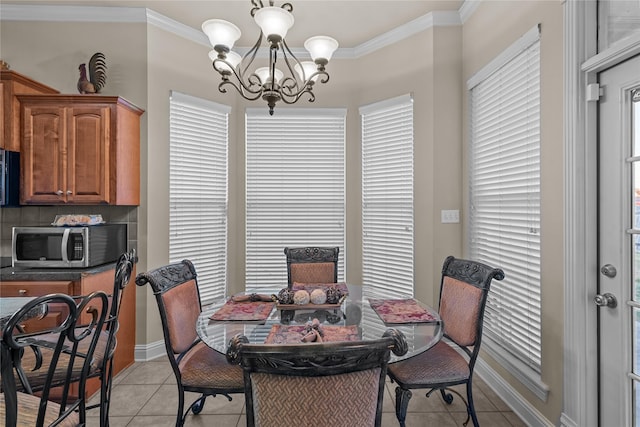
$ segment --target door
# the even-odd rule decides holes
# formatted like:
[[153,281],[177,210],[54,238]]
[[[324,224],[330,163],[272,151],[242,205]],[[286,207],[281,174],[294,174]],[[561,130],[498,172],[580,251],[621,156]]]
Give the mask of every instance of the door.
[[599,380],[600,426],[640,426],[640,129],[640,55],[600,74],[600,84],[604,89],[599,105],[599,266],[598,294],[594,301],[598,306],[599,332]]

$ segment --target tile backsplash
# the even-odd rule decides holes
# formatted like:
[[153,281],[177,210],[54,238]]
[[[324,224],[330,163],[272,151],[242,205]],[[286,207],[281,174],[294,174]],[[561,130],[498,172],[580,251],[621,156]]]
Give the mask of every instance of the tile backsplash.
[[37,226],[50,225],[58,214],[101,214],[106,223],[128,223],[128,249],[137,249],[137,206],[109,206],[105,205],[91,206],[75,205],[71,206],[36,206],[6,207],[0,208],[0,257],[11,257],[12,226]]

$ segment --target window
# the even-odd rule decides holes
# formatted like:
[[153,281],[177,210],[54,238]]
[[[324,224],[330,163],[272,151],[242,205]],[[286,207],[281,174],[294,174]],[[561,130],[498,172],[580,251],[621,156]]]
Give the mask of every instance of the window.
[[413,192],[413,104],[411,96],[407,95],[366,106],[360,108],[362,128],[362,174],[363,286],[374,289],[379,294],[395,297],[400,293],[413,295],[414,287]]
[[170,104],[170,262],[178,262],[186,258],[193,262],[197,270],[202,303],[206,304],[226,294],[227,210],[227,173],[228,115],[231,108],[211,102],[176,92],[171,93]]
[[470,179],[469,253],[472,258],[503,269],[506,277],[503,281],[493,283],[488,299],[484,325],[485,343],[492,356],[503,357],[507,351],[514,369],[538,379],[541,370],[540,229],[540,55],[539,28],[535,27],[468,82],[470,93]]
[[323,246],[340,248],[338,267],[338,281],[344,280],[345,229],[345,109],[278,109],[274,116],[269,116],[265,108],[247,109],[246,120],[246,290],[271,290],[285,287],[287,282],[286,260],[283,247]]

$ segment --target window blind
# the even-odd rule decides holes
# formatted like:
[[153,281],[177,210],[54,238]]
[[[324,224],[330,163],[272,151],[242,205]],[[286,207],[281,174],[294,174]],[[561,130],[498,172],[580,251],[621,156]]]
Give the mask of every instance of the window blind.
[[338,280],[344,281],[345,249],[345,123],[346,109],[279,109],[274,116],[269,116],[265,109],[247,109],[246,120],[246,289],[254,291],[279,289],[287,285],[287,274],[284,247],[339,247]]
[[413,192],[413,163],[414,159],[413,142],[413,104],[411,96],[406,95],[366,106],[360,108],[362,128],[362,174],[363,286],[381,295],[396,297],[400,294],[413,295],[414,287]]
[[231,108],[215,103],[173,91],[170,98],[170,229],[169,253],[170,262],[178,262],[186,258],[193,262],[197,271],[201,300],[204,305],[226,294],[227,210],[227,175],[228,117]]
[[471,257],[504,270],[506,278],[500,282],[493,282],[487,304],[483,331],[490,345],[506,351],[539,374],[541,370],[540,225],[540,52],[539,33],[536,28],[530,40],[505,62],[470,89],[470,179],[469,252]]

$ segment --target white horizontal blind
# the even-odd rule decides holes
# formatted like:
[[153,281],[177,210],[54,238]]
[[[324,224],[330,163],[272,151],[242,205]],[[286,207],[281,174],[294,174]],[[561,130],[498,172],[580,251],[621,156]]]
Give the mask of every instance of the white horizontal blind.
[[471,88],[470,95],[471,108],[470,189],[469,249],[471,258],[505,270],[505,280],[493,281],[487,305],[484,330],[491,343],[507,351],[539,374],[541,370],[540,227],[540,45],[536,31],[535,39],[493,73]]
[[279,289],[287,285],[287,274],[284,247],[339,247],[338,280],[343,281],[344,274],[345,234],[345,121],[346,111],[342,109],[278,109],[273,117],[267,114],[265,109],[247,109],[246,122],[246,289],[255,291]]
[[170,262],[178,262],[184,259],[190,259],[196,267],[202,304],[206,304],[226,295],[227,213],[227,174],[228,116],[230,108],[212,102],[172,91],[170,104]]
[[362,172],[363,284],[366,289],[370,289],[381,295],[396,297],[400,294],[413,295],[414,287],[413,186],[414,141],[413,126],[413,102],[411,96],[407,95],[360,108],[362,128]]

